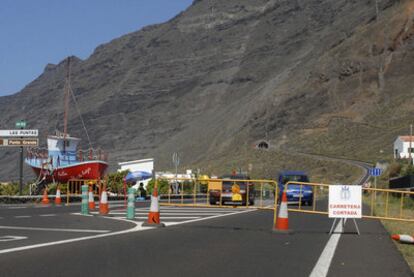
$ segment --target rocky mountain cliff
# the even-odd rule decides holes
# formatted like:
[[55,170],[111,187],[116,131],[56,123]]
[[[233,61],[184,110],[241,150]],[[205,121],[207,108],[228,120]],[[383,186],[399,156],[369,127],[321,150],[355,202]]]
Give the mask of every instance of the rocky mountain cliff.
[[[341,176],[336,175],[335,166],[302,158],[298,153],[302,152],[367,160],[392,157],[392,141],[398,134],[406,134],[414,113],[413,84],[414,78],[414,1],[398,0],[197,0],[188,9],[166,23],[150,26],[97,47],[93,54],[86,60],[72,59],[72,87],[94,147],[100,147],[109,151],[113,169],[118,161],[155,157],[157,169],[172,169],[171,154],[176,151],[180,154],[182,168],[202,168],[203,172],[220,174],[235,168],[247,169],[249,164],[253,164],[253,174],[262,177],[273,177],[278,169],[295,167],[309,170],[316,175],[348,177],[352,175],[352,169],[347,167]],[[65,68],[63,60],[59,65],[47,65],[42,75],[17,94],[0,98],[1,129],[12,128],[17,119],[26,118],[29,128],[39,128],[43,144],[46,135],[62,128],[63,114],[63,91]],[[1,180],[17,179],[18,154],[15,149],[0,150]],[[69,130],[72,135],[82,137],[87,148],[85,133],[75,108],[71,108],[69,120]],[[263,140],[270,144],[268,151],[256,150],[254,145]]]

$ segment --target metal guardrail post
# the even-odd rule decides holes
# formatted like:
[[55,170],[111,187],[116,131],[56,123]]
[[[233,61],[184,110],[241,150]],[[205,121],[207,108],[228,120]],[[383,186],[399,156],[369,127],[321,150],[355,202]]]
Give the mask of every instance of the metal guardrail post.
[[313,187],[312,189],[313,197],[312,210],[315,211],[316,209],[316,202],[317,192],[316,194],[317,190],[316,187]]
[[250,201],[249,192],[249,183],[247,183],[246,189],[247,187],[246,192],[246,207],[249,207],[250,202],[249,199]]
[[194,199],[193,202],[195,206],[196,203],[196,196],[197,184],[197,180],[195,180],[194,184],[193,195]]
[[223,190],[223,186],[222,184],[221,188],[219,202],[220,207],[222,207],[222,196]]
[[389,197],[389,193],[387,190],[386,196],[385,211],[385,216],[388,217],[388,205]]
[[210,201],[209,203],[210,198],[209,187],[207,184],[206,200],[206,205],[210,205]]
[[68,181],[66,189],[66,205],[69,206],[70,194],[70,182]]
[[168,181],[168,204],[172,203],[171,202],[171,191],[172,191],[170,183]]
[[261,184],[260,195],[261,196],[260,199],[260,207],[263,207],[263,183],[259,183]]
[[273,226],[276,226],[277,216],[277,210],[278,194],[278,185],[276,182],[275,184],[274,201],[274,215]]
[[184,204],[184,182],[182,182],[181,185],[181,204]]
[[374,194],[372,190],[371,192],[371,216],[375,215],[374,214]]

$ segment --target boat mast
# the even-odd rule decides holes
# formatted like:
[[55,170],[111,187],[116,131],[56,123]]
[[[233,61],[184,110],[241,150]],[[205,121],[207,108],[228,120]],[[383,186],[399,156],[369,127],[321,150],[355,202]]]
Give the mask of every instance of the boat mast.
[[66,146],[67,129],[68,113],[69,103],[69,99],[70,79],[70,57],[68,57],[66,66],[67,66],[65,83],[64,90],[64,131],[63,150],[65,154]]

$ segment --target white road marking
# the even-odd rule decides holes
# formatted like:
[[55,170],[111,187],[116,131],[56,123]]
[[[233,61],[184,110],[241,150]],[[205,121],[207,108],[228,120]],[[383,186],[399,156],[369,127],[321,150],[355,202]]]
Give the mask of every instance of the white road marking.
[[[135,224],[135,227],[126,230],[95,235],[58,241],[37,244],[20,247],[6,249],[0,250],[0,254],[2,254],[20,251],[44,247],[64,244],[69,243],[101,238],[130,233],[134,232],[143,231],[154,229],[154,227],[145,227],[141,226],[142,222],[137,222],[132,220],[128,220],[124,218],[108,217],[104,218],[129,222]],[[256,211],[254,208],[250,210],[244,210],[226,214],[222,214],[215,216],[201,218],[180,222],[174,222],[164,223],[168,226],[171,226],[205,220],[237,214],[245,213],[249,212]],[[20,227],[6,226],[0,226],[0,230],[3,227],[18,228]],[[48,229],[46,228],[36,228],[39,229]],[[62,228],[57,230],[63,230]]]
[[100,230],[80,229],[69,229],[51,228],[47,228],[27,227],[7,226],[0,226],[0,229],[20,230],[40,231],[45,231],[64,232],[72,232],[91,233],[106,233],[111,232],[108,230]]
[[14,216],[14,218],[30,218],[31,216],[24,215],[22,216]]
[[[204,213],[233,213],[235,209],[236,210],[244,211],[246,209],[244,208],[235,208],[237,209],[231,208],[224,208],[220,209],[212,208],[199,209],[179,208],[165,208],[161,207],[160,210],[161,214],[163,212],[169,212],[180,211],[185,212]],[[139,210],[142,211],[149,211],[149,209],[148,208],[144,210]]]
[[336,249],[342,232],[343,232],[342,223],[342,218],[338,223],[333,234],[332,234],[321,255],[311,273],[309,276],[312,277],[323,277],[327,276],[329,268],[333,258]]
[[[243,206],[236,208],[234,208],[229,206],[227,209],[226,207],[220,208],[208,208],[210,207],[202,208],[183,207],[164,206],[161,206],[160,210],[182,210],[201,211],[222,211],[224,212],[238,210],[236,209],[243,210],[247,208]],[[147,207],[146,209],[148,209]]]
[[256,209],[249,209],[251,210],[246,210],[230,213],[207,217],[196,219],[180,222],[177,223],[173,222],[165,222],[166,226],[169,226],[182,224],[194,222],[206,220],[216,218],[223,217],[231,215],[246,213],[250,212],[257,211]]
[[52,217],[57,215],[55,214],[42,214],[38,216],[45,217]]
[[135,227],[126,230],[109,233],[90,236],[77,238],[58,241],[51,242],[32,245],[20,247],[6,249],[0,250],[0,254],[4,254],[7,253],[20,251],[32,249],[43,247],[58,245],[63,244],[88,240],[100,238],[113,236],[117,235],[146,230],[153,229],[153,227],[142,227],[140,226],[135,222],[127,220],[122,220],[125,221],[131,222],[135,224]]
[[[185,216],[177,217],[173,217],[167,216],[169,217],[163,217],[161,214],[160,218],[161,220],[170,219],[196,219],[201,217],[183,217]],[[144,217],[135,217],[135,219],[148,219],[148,216]]]
[[[179,216],[184,215],[182,216],[195,215],[213,215],[217,215],[217,213],[191,213],[169,212],[160,212],[161,216],[164,215],[175,215]],[[110,212],[111,215],[126,215],[126,212]],[[148,215],[148,212],[135,212],[135,215]]]
[[17,207],[8,207],[8,209],[24,209],[28,207],[21,207],[15,206]]
[[27,239],[27,237],[23,236],[1,236],[0,238],[0,242],[7,242],[16,240],[20,240]]

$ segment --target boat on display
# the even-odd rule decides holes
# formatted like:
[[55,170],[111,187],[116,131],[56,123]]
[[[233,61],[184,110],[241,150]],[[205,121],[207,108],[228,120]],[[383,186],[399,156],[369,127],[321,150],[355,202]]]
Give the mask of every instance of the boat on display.
[[101,150],[95,150],[91,149],[87,150],[78,150],[78,145],[81,139],[58,133],[56,135],[47,137],[47,149],[35,148],[29,149],[26,159],[26,163],[31,167],[40,180],[44,179],[48,182],[55,182],[64,183],[72,179],[98,179],[102,178],[108,166],[106,153]]
[[25,161],[33,170],[38,177],[38,183],[43,182],[51,182],[66,183],[71,179],[96,180],[102,178],[108,166],[108,157],[106,153],[100,149],[92,149],[90,141],[89,142],[90,148],[86,150],[80,150],[79,144],[82,139],[70,136],[67,132],[68,104],[69,100],[69,94],[73,94],[70,85],[70,58],[67,59],[67,74],[65,84],[65,92],[64,125],[64,132],[56,131],[56,135],[49,135],[47,138],[47,149],[41,148],[32,148],[28,149]]

